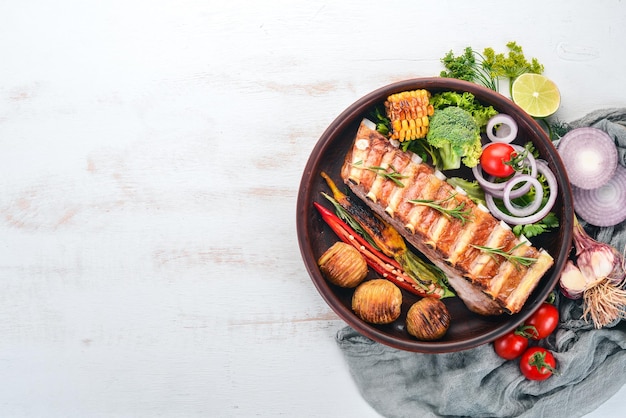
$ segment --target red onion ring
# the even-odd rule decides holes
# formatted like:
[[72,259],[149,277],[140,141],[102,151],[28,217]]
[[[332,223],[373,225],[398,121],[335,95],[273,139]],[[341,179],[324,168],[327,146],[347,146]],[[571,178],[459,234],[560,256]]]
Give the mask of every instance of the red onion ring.
[[487,180],[483,175],[482,170],[479,165],[472,168],[472,172],[476,180],[483,189],[488,192],[491,193],[504,190],[505,182],[501,182],[497,183],[496,182]]
[[[527,160],[530,167],[530,176],[536,178],[537,176],[537,168],[536,161],[533,155],[528,151],[523,162],[524,164]],[[511,198],[515,198],[520,197],[527,193],[530,189],[531,186],[528,182],[523,185],[517,189],[512,191]],[[521,154],[527,150],[523,147],[515,144],[511,144],[516,151]]]
[[626,220],[626,169],[622,165],[618,164],[614,175],[607,183],[595,189],[583,189],[572,185],[572,189],[574,200],[574,209],[582,219],[593,225],[601,227],[613,226]]
[[[504,190],[502,199],[505,206],[513,216],[523,217],[531,215],[539,209],[541,205],[543,197],[543,188],[538,179],[527,174],[523,174],[515,177],[508,181]],[[533,201],[528,205],[523,207],[516,204],[512,201],[511,193],[514,186],[521,182],[525,182],[529,185],[535,187],[535,193]]]
[[[506,114],[497,114],[488,121],[486,128],[486,133],[489,139],[493,142],[510,143],[517,137],[518,127],[514,119],[510,116]],[[494,134],[494,127],[497,125],[503,125],[498,128]],[[509,128],[505,131],[500,132],[505,126]]]
[[[491,175],[490,179],[486,179],[483,174],[480,165],[472,167],[472,172],[476,180],[486,192],[495,193],[501,192],[498,195],[502,195],[501,191],[505,188],[505,182],[495,182],[495,177]],[[491,144],[487,143],[482,146],[482,151]]]
[[610,180],[616,170],[618,155],[614,140],[605,132],[599,129],[590,127],[572,129],[560,139],[557,149],[565,165],[568,177],[572,185],[584,189],[596,189]]
[[549,196],[545,206],[535,213],[531,215],[523,217],[518,217],[507,214],[500,210],[495,203],[494,196],[488,193],[485,194],[486,204],[493,216],[507,223],[514,225],[532,224],[542,219],[550,212],[556,201],[558,189],[557,181],[555,176],[544,161],[537,161],[537,168],[539,173],[544,175],[548,184],[549,192]]

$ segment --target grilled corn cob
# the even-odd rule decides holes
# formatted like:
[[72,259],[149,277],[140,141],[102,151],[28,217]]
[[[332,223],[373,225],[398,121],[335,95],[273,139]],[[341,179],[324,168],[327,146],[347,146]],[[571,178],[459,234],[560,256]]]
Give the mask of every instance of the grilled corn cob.
[[429,116],[433,115],[434,109],[430,102],[430,92],[424,89],[417,89],[419,90],[406,91],[390,95],[385,102],[385,107],[387,115],[391,122],[392,127],[391,138],[403,142],[426,137],[428,131],[429,121]]

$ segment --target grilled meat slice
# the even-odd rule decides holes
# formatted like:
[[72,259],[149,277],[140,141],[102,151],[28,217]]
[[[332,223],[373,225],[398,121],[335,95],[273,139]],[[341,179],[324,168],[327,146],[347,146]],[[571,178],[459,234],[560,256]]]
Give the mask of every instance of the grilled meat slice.
[[[443,175],[414,155],[400,150],[366,123],[361,123],[353,145],[346,157],[340,174],[349,188],[375,212],[392,225],[414,246],[447,274],[451,285],[470,310],[482,315],[493,315],[519,312],[526,300],[553,263],[553,259],[546,251],[535,248],[527,241],[518,239],[508,226],[494,218],[485,207],[476,205],[473,201],[446,182]],[[495,249],[535,260],[532,264],[526,266],[484,248]],[[424,201],[449,209],[460,208],[465,216],[455,217],[444,214]],[[394,174],[395,182],[389,174]]]

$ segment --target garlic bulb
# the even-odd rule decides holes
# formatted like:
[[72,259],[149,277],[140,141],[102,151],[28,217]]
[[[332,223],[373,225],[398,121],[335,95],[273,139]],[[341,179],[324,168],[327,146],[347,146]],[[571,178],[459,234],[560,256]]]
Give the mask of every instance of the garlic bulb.
[[578,267],[570,260],[568,260],[565,265],[561,273],[559,282],[562,294],[571,299],[578,299],[582,298],[584,290],[587,288],[587,280]]
[[613,247],[605,243],[599,242],[590,237],[575,217],[573,236],[574,243],[577,258],[576,263],[581,272],[586,279],[588,288],[606,279],[618,286],[623,283],[626,276],[624,269],[624,260],[621,254]]
[[[584,279],[584,287],[582,287],[583,311],[583,318],[591,318],[596,329],[611,325],[622,319],[626,318],[626,292],[624,288],[626,281],[626,275],[623,255],[610,245],[592,239],[586,232],[575,216],[573,236],[576,253],[576,265]],[[560,278],[561,287],[566,289],[564,295],[578,297],[581,289],[578,273],[567,264]],[[567,292],[573,288],[575,292]]]

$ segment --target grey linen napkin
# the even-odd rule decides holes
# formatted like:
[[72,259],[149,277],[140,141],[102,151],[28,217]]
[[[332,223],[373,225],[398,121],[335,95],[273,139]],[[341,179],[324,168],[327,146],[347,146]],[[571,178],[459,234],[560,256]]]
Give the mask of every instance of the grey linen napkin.
[[[490,343],[466,351],[442,354],[426,354],[401,351],[375,342],[359,334],[349,326],[338,331],[336,341],[344,356],[351,374],[362,396],[376,411],[387,417],[580,417],[594,410],[619,390],[626,381],[626,321],[618,322],[604,329],[596,329],[582,318],[581,303],[556,295],[561,317],[559,327],[550,337],[540,343],[554,352],[559,374],[540,382],[526,380],[519,371],[517,361],[505,361],[496,355]],[[565,125],[566,130],[586,126],[593,126],[604,130],[614,138],[619,149],[620,162],[626,166],[626,108],[598,110],[580,119]],[[581,221],[590,235],[600,241],[609,243],[621,251],[626,246],[626,221],[614,227],[602,228],[593,227]]]

